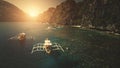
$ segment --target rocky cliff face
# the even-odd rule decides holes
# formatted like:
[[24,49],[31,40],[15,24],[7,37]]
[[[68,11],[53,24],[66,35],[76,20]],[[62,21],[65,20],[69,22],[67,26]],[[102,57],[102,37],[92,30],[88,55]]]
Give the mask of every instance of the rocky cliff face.
[[55,10],[56,9],[52,7],[50,8],[39,16],[39,20],[38,18],[39,21],[44,23],[49,22],[52,17]]
[[67,25],[74,24],[74,21],[76,17],[77,10],[77,6],[75,1],[73,0],[66,0],[66,1],[57,6],[53,14],[53,15],[50,20],[51,23],[64,24],[66,25],[67,23]]
[[[120,1],[118,0],[84,0],[77,3],[73,0],[66,0],[66,1],[57,6],[54,10],[55,11],[47,11],[48,15],[51,15],[47,17],[49,17],[49,18],[48,22],[53,23],[59,24],[70,25],[81,25],[83,27],[89,28],[93,28],[103,30],[107,30],[115,32],[119,32],[120,34],[120,13],[119,15],[120,9]],[[51,13],[52,15],[49,14]]]
[[90,27],[94,28],[93,27],[98,29],[107,30],[113,31],[115,32],[119,32],[120,30],[120,13],[119,15],[120,9],[120,2],[119,0],[113,1],[115,0],[93,0],[89,1],[91,0],[87,0],[82,2],[87,5],[82,6],[87,9],[85,10],[79,10],[84,12],[86,13],[82,13],[82,16],[81,21],[82,19],[81,25],[87,24],[84,26],[86,27]]
[[75,23],[73,23],[76,17],[77,9],[77,5],[75,1],[73,0],[66,0],[66,1],[62,3],[55,8],[53,9],[49,9],[46,11],[41,15],[40,14],[40,19],[39,17],[40,21],[42,18],[42,22],[46,22],[46,21],[51,23],[62,24],[68,25],[73,24]]
[[10,21],[25,21],[27,19],[27,15],[25,13],[15,6],[5,1],[1,0],[0,1],[0,21],[7,21],[5,22]]

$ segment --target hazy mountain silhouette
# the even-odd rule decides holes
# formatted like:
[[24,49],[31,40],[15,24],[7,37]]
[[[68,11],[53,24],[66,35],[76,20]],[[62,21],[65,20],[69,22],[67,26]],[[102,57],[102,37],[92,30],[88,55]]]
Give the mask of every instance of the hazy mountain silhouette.
[[27,18],[27,14],[25,13],[21,10],[12,4],[8,2],[1,0],[0,1],[0,21],[5,21],[5,22],[9,21],[7,22],[12,21],[25,21]]

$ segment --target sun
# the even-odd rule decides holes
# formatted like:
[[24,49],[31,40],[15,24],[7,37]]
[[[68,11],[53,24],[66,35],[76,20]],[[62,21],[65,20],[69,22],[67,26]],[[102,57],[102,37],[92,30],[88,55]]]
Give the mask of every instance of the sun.
[[29,12],[29,15],[32,17],[37,17],[38,15],[38,13],[36,12]]
[[35,10],[32,10],[28,12],[29,16],[32,17],[37,17],[39,14],[39,12]]
[[28,14],[32,17],[37,17],[38,15],[36,13],[32,12]]

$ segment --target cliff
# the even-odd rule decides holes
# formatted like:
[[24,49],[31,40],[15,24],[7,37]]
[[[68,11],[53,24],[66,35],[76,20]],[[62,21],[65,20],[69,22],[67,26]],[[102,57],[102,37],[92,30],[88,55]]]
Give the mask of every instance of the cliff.
[[[74,0],[67,0],[63,2],[55,8],[52,12],[48,10],[47,12],[46,10],[46,13],[50,13],[47,15],[48,18],[49,16],[49,20],[47,20],[47,22],[52,23],[67,25],[81,25],[83,27],[89,28],[93,28],[102,30],[106,30],[115,32],[119,32],[120,34],[120,13],[119,15],[120,9],[120,1],[118,0],[84,0],[76,3]],[[50,14],[50,16],[49,15]]]
[[77,6],[75,1],[73,0],[68,0],[66,1],[61,3],[60,5],[56,6],[56,8],[52,9],[51,8],[46,11],[42,14],[40,15],[39,20],[43,19],[42,20],[41,22],[46,22],[46,21],[50,23],[61,24],[67,25],[72,24],[73,24],[74,21],[76,16],[77,11],[75,10],[77,10]]
[[79,12],[83,12],[79,14],[83,17],[79,18],[81,23],[80,24],[85,27],[94,28],[103,30],[107,30],[116,32],[120,32],[120,13],[119,15],[120,9],[120,2],[119,0],[113,1],[115,0],[93,0],[89,1],[91,0],[86,0],[85,2],[85,0],[81,3],[83,3],[82,8],[83,9],[79,9]]
[[68,0],[64,2],[57,6],[53,14],[53,15],[50,20],[50,23],[65,24],[66,25],[74,24],[74,19],[75,21],[77,11],[75,10],[77,10],[77,6],[75,1],[73,0]]
[[1,0],[0,1],[0,21],[4,22],[3,21],[5,22],[10,21],[8,22],[13,21],[26,21],[27,19],[27,15],[21,10],[15,6],[5,1]]
[[38,21],[43,22],[44,23],[49,22],[52,17],[55,10],[56,9],[52,7],[50,8],[46,11],[41,14],[38,19]]

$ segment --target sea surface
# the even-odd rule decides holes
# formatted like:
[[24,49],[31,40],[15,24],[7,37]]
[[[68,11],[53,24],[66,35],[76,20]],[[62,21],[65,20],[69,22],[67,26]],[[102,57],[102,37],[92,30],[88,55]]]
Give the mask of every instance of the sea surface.
[[[120,64],[120,38],[119,34],[118,36],[95,30],[85,29],[79,28],[81,27],[63,26],[53,26],[49,24],[43,24],[35,22],[0,22],[0,68],[118,68],[120,67],[119,63]],[[61,45],[65,51],[65,52],[58,55],[54,54],[55,55],[50,55],[43,53],[39,53],[31,54],[31,52],[33,45],[40,42],[43,43],[46,38],[49,38],[52,42],[56,42],[60,44],[62,44]],[[22,32],[26,33],[27,39],[26,38],[26,43],[23,45],[22,46],[18,40],[10,40],[8,39],[17,35]],[[30,37],[34,38],[31,41]]]

